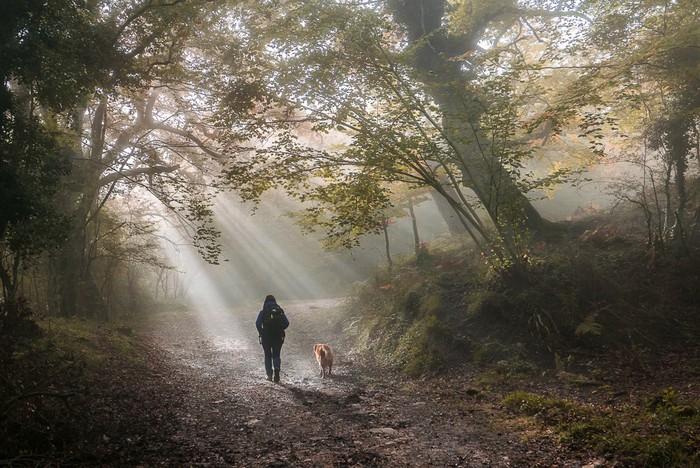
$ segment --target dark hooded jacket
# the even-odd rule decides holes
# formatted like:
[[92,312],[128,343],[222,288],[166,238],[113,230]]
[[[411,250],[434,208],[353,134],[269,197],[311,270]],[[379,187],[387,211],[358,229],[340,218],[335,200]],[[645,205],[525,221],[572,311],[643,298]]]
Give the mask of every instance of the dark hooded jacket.
[[[266,299],[263,307],[258,314],[256,321],[256,327],[260,336],[264,339],[284,338],[285,332],[289,325],[289,321],[283,310],[276,302],[275,297],[268,296]],[[278,308],[283,311],[282,320],[282,329],[281,333],[277,332],[272,333],[269,331],[265,330],[264,323],[265,313],[274,308]]]

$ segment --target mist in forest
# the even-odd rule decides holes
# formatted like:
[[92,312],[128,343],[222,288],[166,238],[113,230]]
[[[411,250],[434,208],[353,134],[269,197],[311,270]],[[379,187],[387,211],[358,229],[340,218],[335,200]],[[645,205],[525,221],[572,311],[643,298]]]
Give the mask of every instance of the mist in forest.
[[[244,203],[231,194],[218,196],[214,210],[215,225],[221,232],[220,243],[222,247],[219,264],[208,264],[192,245],[168,242],[163,244],[168,259],[178,272],[178,280],[188,304],[199,310],[227,310],[239,307],[254,308],[260,305],[267,294],[273,294],[281,301],[307,300],[345,296],[351,293],[353,284],[371,279],[376,269],[387,263],[383,234],[367,234],[357,248],[326,250],[321,244],[322,233],[307,234],[287,215],[302,207],[282,193],[274,193],[265,197],[256,210],[251,203]],[[605,174],[600,172],[598,180],[592,180],[580,187],[562,186],[548,194],[534,195],[535,203],[549,219],[556,221],[568,219],[585,210],[607,208],[615,199],[601,191],[601,186],[606,186]],[[415,208],[420,241],[429,245],[437,239],[448,235],[447,224],[438,212],[433,198],[429,197]],[[413,255],[414,240],[410,217],[396,218],[388,228],[392,259]],[[164,236],[172,239],[177,235],[170,231]]]
[[[95,11],[80,3],[42,3],[8,16],[8,57],[19,57],[4,69],[8,121],[25,128],[24,100],[31,95],[31,131],[25,135],[7,126],[5,178],[18,188],[6,190],[5,206],[17,203],[4,234],[9,256],[3,284],[9,295],[27,295],[40,308],[57,315],[108,315],[130,313],[160,300],[185,297],[195,304],[234,305],[260,301],[268,292],[291,300],[349,295],[355,282],[373,280],[376,268],[388,264],[387,246],[397,263],[416,252],[411,220],[395,213],[415,202],[418,237],[429,253],[441,238],[459,230],[456,219],[480,228],[463,237],[493,259],[519,250],[503,244],[491,227],[500,221],[535,233],[547,228],[539,217],[556,222],[595,212],[605,212],[624,199],[654,215],[654,223],[638,224],[647,244],[653,230],[667,244],[698,223],[691,185],[697,172],[697,94],[695,26],[686,4],[643,12],[624,32],[630,44],[605,39],[628,13],[624,2],[606,11],[579,3],[565,14],[546,2],[529,13],[539,20],[525,29],[496,15],[471,36],[463,28],[474,23],[468,2],[449,13],[445,8],[422,10],[420,22],[406,2],[387,2],[385,11],[349,3],[330,7],[334,14],[318,15],[316,9],[295,11],[308,33],[300,36],[287,28],[288,5],[262,6],[250,1],[232,9],[223,3],[152,5],[118,28],[120,18],[131,18],[129,5],[109,2]],[[306,236],[286,214],[303,208],[283,191],[320,204],[340,220],[339,236],[348,225],[361,232],[374,222],[357,215],[385,209],[386,187],[396,190],[388,199],[397,205],[381,213],[388,219],[388,247],[382,234],[366,234],[355,249],[327,251],[319,244],[324,232]],[[218,196],[212,223],[221,232],[219,265],[208,264],[191,244],[206,238],[210,222],[205,187],[216,180],[233,193]],[[168,264],[178,272],[166,274],[148,230],[174,208],[183,218],[161,231]],[[644,24],[666,24],[669,18],[680,23],[678,47],[661,54],[666,35]],[[20,265],[29,253],[53,259],[27,280]],[[65,41],[56,51],[88,50],[85,56],[46,53],[43,40],[47,33]],[[435,33],[454,37],[416,54]],[[140,43],[124,64],[117,59],[124,45]],[[247,200],[263,195],[258,209],[234,197],[234,191]],[[512,202],[529,210],[524,221],[519,210],[501,210]],[[626,173],[635,164],[645,166],[644,176]],[[428,188],[443,194],[440,205],[425,192]],[[146,34],[159,20],[170,26]],[[180,55],[174,57],[162,45],[171,43]],[[81,19],[85,24],[64,24],[67,17]],[[336,32],[354,24],[340,41]],[[634,62],[649,55],[659,63]],[[170,75],[181,68],[189,78]],[[77,42],[87,31],[95,38]],[[62,71],[44,76],[35,70]],[[308,221],[323,226],[323,216]],[[39,29],[26,37],[29,26]]]
[[[218,265],[207,263],[193,246],[180,242],[171,242],[178,234],[168,229],[163,235],[171,241],[162,243],[168,260],[178,270],[178,280],[188,302],[194,307],[205,309],[224,309],[261,304],[265,295],[274,294],[280,301],[303,300],[345,296],[350,292],[353,284],[371,278],[375,268],[387,260],[383,235],[368,234],[357,248],[328,250],[324,249],[321,242],[322,233],[305,234],[287,214],[300,208],[286,196],[278,193],[266,196],[257,209],[231,195],[218,197],[214,210],[215,225],[221,232],[220,242],[222,249]],[[422,241],[428,242],[447,231],[446,225],[437,212],[433,201],[429,199],[416,209]],[[389,227],[392,256],[412,255],[413,235],[409,218],[401,218]]]
[[[273,190],[264,195],[258,205],[243,201],[232,192],[217,195],[214,209],[214,224],[221,233],[219,241],[222,248],[218,264],[207,263],[185,237],[176,249],[171,242],[163,244],[168,260],[176,269],[188,305],[204,313],[208,310],[228,310],[243,307],[247,310],[261,306],[266,294],[273,294],[281,301],[298,301],[349,296],[355,283],[371,281],[377,269],[387,265],[386,246],[383,234],[366,234],[354,249],[337,248],[329,251],[322,246],[323,232],[304,233],[289,215],[305,208],[299,201],[294,200],[282,190]],[[592,167],[567,184],[559,184],[547,191],[534,191],[527,195],[546,219],[557,222],[571,219],[586,213],[607,211],[620,198],[614,194],[616,184],[632,171],[637,178],[640,172],[631,165],[620,163]],[[430,248],[433,243],[451,235],[447,223],[438,209],[433,196],[427,196],[414,206],[420,242]],[[404,217],[392,218],[388,230],[390,251],[393,261],[414,255],[414,235],[410,218],[407,213]],[[306,144],[320,151],[345,143],[343,135],[306,132],[300,136]],[[533,161],[527,169],[541,173],[546,172],[548,165]],[[465,245],[470,245],[467,236],[463,234]],[[177,234],[171,233],[165,237],[175,238]]]

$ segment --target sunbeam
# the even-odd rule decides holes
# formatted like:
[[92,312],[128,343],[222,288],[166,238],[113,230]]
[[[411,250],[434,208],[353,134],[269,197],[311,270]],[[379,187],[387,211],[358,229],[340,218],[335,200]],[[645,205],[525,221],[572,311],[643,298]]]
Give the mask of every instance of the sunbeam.
[[[253,322],[266,294],[273,294],[283,303],[345,296],[350,284],[366,275],[361,269],[377,262],[376,258],[362,262],[349,251],[331,252],[323,250],[317,237],[303,235],[290,219],[284,215],[290,208],[279,201],[284,197],[264,199],[253,213],[251,207],[230,196],[219,195],[213,208],[216,227],[220,230],[221,256],[219,265],[208,264],[192,245],[172,242],[163,244],[169,261],[177,269],[182,293],[179,298],[196,317],[199,328],[215,347],[234,356],[249,355],[255,336]],[[163,238],[172,240],[179,237],[174,227],[163,229]]]
[[[289,297],[306,298],[324,295],[320,284],[310,275],[306,264],[298,258],[294,258],[288,249],[293,242],[283,234],[288,228],[278,214],[269,221],[262,220],[264,224],[255,223],[257,220],[249,216],[246,220],[236,205],[219,203],[216,207],[215,212],[219,226],[226,235],[222,237],[228,241],[223,250],[223,255],[230,260],[227,264],[225,271],[234,273],[237,280],[248,286],[248,290],[259,291],[265,289]],[[295,231],[290,235],[299,235]],[[288,242],[283,244],[284,239]]]

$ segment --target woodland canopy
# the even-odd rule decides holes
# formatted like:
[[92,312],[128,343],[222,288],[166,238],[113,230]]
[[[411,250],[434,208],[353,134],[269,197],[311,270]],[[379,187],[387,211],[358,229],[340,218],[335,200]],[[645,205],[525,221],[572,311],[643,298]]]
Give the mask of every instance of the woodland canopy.
[[262,2],[194,0],[11,0],[4,2],[0,33],[0,139],[0,244],[4,318],[18,313],[17,300],[26,297],[33,306],[57,315],[106,315],[138,308],[135,299],[146,281],[167,292],[163,282],[173,267],[160,252],[161,222],[170,225],[210,263],[220,262],[220,232],[214,216],[214,196],[232,190],[244,201],[259,202],[272,188],[302,202],[294,217],[306,230],[323,232],[326,248],[356,246],[365,234],[385,232],[393,217],[431,198],[452,234],[467,239],[497,272],[526,271],[532,243],[557,227],[537,207],[537,201],[553,195],[559,187],[588,183],[590,168],[625,167],[600,186],[600,193],[636,207],[644,214],[642,243],[671,255],[684,255],[697,238],[700,207],[698,200],[700,77],[699,5],[693,1],[514,1],[427,0]]
[[[0,465],[143,466],[154,465],[269,466],[699,466],[700,369],[700,1],[685,0],[2,0],[0,25]],[[260,352],[251,314],[273,292],[293,319],[284,352],[284,381],[272,391],[252,350]],[[313,379],[312,344],[333,338],[334,379]]]

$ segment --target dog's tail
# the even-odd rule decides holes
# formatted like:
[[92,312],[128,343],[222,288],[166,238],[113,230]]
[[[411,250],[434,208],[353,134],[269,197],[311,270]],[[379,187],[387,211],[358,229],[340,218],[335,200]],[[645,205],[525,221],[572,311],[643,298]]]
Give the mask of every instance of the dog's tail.
[[325,350],[322,348],[319,349],[319,354],[321,358],[325,358]]

